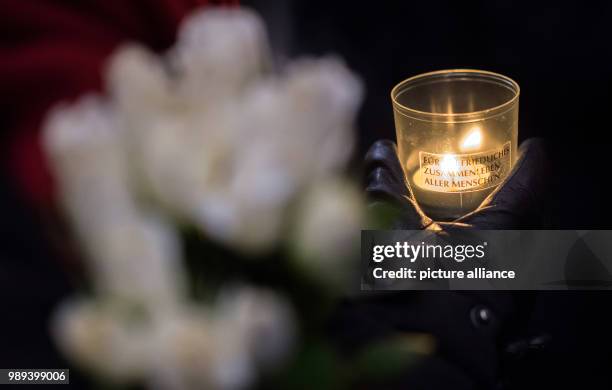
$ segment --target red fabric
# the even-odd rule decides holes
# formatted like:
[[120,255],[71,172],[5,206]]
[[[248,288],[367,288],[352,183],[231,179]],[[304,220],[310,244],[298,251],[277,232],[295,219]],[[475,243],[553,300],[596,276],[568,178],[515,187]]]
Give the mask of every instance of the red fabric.
[[107,57],[118,44],[127,41],[140,41],[155,50],[163,50],[171,45],[181,19],[194,8],[208,4],[237,5],[237,1],[169,0],[3,0],[0,16],[0,128],[3,134],[5,148],[3,158],[26,196],[32,201],[41,206],[49,205],[53,199],[52,179],[46,168],[45,159],[39,144],[39,128],[45,113],[50,106],[60,100],[73,99],[86,91],[97,90],[101,87],[101,73]]

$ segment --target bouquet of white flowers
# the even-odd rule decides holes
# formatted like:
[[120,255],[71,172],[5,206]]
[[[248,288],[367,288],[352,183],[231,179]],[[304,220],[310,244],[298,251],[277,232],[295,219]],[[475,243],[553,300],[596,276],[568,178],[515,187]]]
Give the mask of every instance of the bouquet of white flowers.
[[206,9],[185,19],[175,45],[161,57],[136,44],[119,48],[108,63],[106,93],[84,96],[74,103],[58,106],[49,113],[44,131],[44,147],[49,157],[65,213],[82,250],[92,288],[58,308],[52,330],[60,347],[77,365],[115,383],[140,383],[153,388],[204,388],[237,389],[253,385],[274,369],[290,367],[301,353],[309,322],[321,320],[311,316],[347,286],[349,271],[357,271],[358,265],[345,263],[356,254],[365,208],[360,194],[343,173],[354,143],[353,124],[362,96],[362,84],[337,57],[297,59],[281,70],[273,69],[263,23],[257,15],[245,9]]

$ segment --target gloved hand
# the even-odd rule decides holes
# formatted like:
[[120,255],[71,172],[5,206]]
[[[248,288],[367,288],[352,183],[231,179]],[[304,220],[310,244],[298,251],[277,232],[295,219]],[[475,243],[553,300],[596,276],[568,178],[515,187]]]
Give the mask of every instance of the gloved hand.
[[[403,378],[396,388],[427,389],[490,389],[500,385],[502,376],[501,362],[504,358],[504,344],[509,342],[502,335],[524,316],[528,316],[531,310],[531,295],[504,291],[466,292],[444,291],[396,291],[392,292],[370,292],[366,296],[346,301],[340,306],[335,319],[336,339],[350,348],[356,348],[374,340],[405,332],[423,332],[432,334],[437,341],[436,355],[426,358]],[[366,190],[372,208],[380,207],[387,210],[390,205],[396,212],[391,225],[383,228],[414,230],[427,229],[435,233],[453,234],[463,229],[513,229],[542,228],[547,222],[543,212],[547,189],[548,165],[542,140],[531,139],[523,142],[519,150],[519,159],[505,181],[489,195],[476,210],[450,222],[434,221],[423,213],[406,182],[397,154],[395,142],[385,140],[378,141],[370,149],[365,158],[366,178]]]
[[490,194],[476,210],[463,216],[452,222],[444,222],[434,221],[422,212],[407,183],[397,155],[397,149],[394,142],[387,140],[379,140],[372,145],[365,158],[366,182],[366,192],[373,208],[382,203],[395,207],[398,212],[396,220],[391,227],[397,229],[421,229],[444,230],[463,228],[494,229],[524,229],[542,228],[548,221],[543,211],[547,195],[548,185],[547,181],[549,168],[543,143],[541,139],[530,139],[523,142],[519,150],[519,158],[506,180]]

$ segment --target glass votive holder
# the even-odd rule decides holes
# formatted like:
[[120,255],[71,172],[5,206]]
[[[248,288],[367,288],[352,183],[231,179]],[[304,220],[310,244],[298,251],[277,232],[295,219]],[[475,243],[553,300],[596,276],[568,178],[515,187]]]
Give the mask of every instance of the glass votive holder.
[[436,220],[452,220],[476,209],[481,203],[508,175],[517,157],[519,85],[511,79],[499,74],[478,70],[456,69],[431,72],[411,77],[393,88],[391,95],[393,105],[399,158],[409,185],[419,205],[427,215]]

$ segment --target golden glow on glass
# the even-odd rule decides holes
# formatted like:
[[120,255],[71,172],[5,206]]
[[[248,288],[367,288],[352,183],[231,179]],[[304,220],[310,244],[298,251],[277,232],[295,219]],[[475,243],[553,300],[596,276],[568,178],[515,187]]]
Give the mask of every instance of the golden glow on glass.
[[461,150],[466,151],[478,149],[482,144],[482,137],[483,139],[481,128],[476,126],[471,129],[469,133],[463,139],[460,146]]
[[446,175],[447,176],[450,174],[454,174],[454,173],[459,171],[459,163],[454,155],[450,154],[447,154],[442,157],[440,164],[440,168],[442,172],[442,175]]
[[407,79],[393,88],[391,95],[394,111],[399,158],[408,182],[419,205],[430,217],[440,220],[451,220],[476,209],[487,196],[507,177],[516,158],[518,131],[518,113],[519,85],[509,78],[492,72],[462,69],[426,73]]

